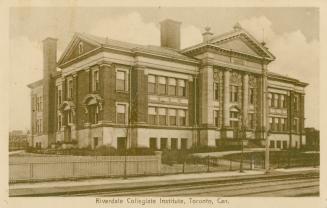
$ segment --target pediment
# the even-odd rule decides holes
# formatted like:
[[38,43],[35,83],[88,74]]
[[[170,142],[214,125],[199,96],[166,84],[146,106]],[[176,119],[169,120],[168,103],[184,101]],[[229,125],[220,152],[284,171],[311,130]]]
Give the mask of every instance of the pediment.
[[235,52],[238,52],[243,53],[248,55],[257,56],[262,56],[262,53],[248,42],[249,41],[244,40],[244,38],[239,37],[235,38],[219,42],[213,44],[216,45],[221,48],[227,50],[231,50]]
[[100,46],[98,43],[84,39],[80,37],[77,35],[75,35],[65,50],[60,59],[58,63],[58,65],[61,65],[79,57],[93,50],[94,50]]

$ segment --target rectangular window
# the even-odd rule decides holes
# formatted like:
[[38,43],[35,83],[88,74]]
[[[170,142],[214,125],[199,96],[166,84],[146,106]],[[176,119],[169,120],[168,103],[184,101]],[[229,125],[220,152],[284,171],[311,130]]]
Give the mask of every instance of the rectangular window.
[[277,148],[281,148],[281,141],[278,140],[277,143]]
[[177,150],[178,148],[178,139],[176,138],[171,138],[171,149],[173,150]]
[[57,106],[59,106],[62,102],[62,93],[61,86],[57,86]]
[[283,141],[283,149],[287,149],[288,148],[287,141]]
[[275,141],[271,140],[270,143],[270,148],[275,148]]
[[156,92],[156,77],[153,75],[149,75],[148,78],[148,93],[151,94],[155,94]]
[[214,100],[219,100],[219,83],[215,82],[214,85]]
[[231,85],[230,88],[231,89],[230,94],[230,101],[233,102],[238,102],[238,95],[239,87],[237,86]]
[[40,100],[40,110],[43,111],[43,97],[41,95]]
[[71,79],[70,78],[67,82],[67,99],[71,99],[73,94],[73,80]]
[[219,139],[215,139],[215,143],[216,147],[218,147],[220,142],[219,143]]
[[154,107],[148,107],[148,123],[152,125],[156,125],[157,124],[156,117],[157,117],[156,112],[156,108]]
[[157,138],[150,138],[149,143],[150,150],[151,149],[156,150],[157,148]]
[[178,125],[177,124],[176,117],[177,119],[176,114],[176,109],[170,109],[168,110],[169,116],[169,125],[174,126]]
[[126,72],[124,71],[117,71],[116,74],[116,90],[119,91],[127,91],[127,83]]
[[158,80],[158,91],[159,95],[166,95],[166,78],[164,77],[159,77]]
[[274,94],[273,97],[274,95],[274,102],[273,107],[278,108],[278,103],[279,103],[278,99],[278,97],[279,99],[278,94]]
[[180,109],[179,111],[178,109],[179,116],[178,114],[179,118],[179,126],[186,126],[186,110],[184,110]]
[[275,131],[276,131],[276,118],[273,117],[272,120],[272,129],[270,130]]
[[250,88],[249,93],[249,102],[250,104],[254,104],[254,88]]
[[126,122],[126,105],[122,104],[118,104],[116,107],[117,117],[117,123],[120,124],[125,124]]
[[120,151],[125,150],[127,147],[127,138],[125,137],[118,137],[117,140],[117,150]]
[[286,102],[285,95],[281,95],[281,106],[282,108],[286,108]]
[[296,117],[293,121],[293,129],[294,131],[298,131],[299,129],[299,122],[297,121],[299,121]]
[[185,97],[186,95],[186,84],[185,80],[178,80],[178,96]]
[[97,70],[95,70],[91,73],[93,73],[92,80],[92,90],[94,91],[98,91],[99,89],[99,71]]
[[276,118],[278,119],[278,123],[277,127],[278,125],[277,129],[278,131],[282,131],[282,123],[281,122],[282,118]]
[[168,95],[172,96],[176,96],[176,88],[177,90],[176,85],[176,79],[172,78],[169,78],[168,81]]
[[255,114],[251,113],[249,114],[248,115],[248,125],[250,129],[254,129],[254,115]]
[[269,107],[273,107],[273,98],[272,93],[268,93],[268,103]]
[[270,130],[274,131],[273,130],[273,121],[272,117],[269,117],[269,126]]
[[282,118],[281,121],[282,125],[281,123],[282,127],[282,130],[285,131],[287,130],[287,122],[286,118]]
[[60,114],[59,113],[57,120],[58,118],[58,122],[57,129],[58,131],[61,130],[62,123],[62,119]]
[[218,110],[214,110],[214,123],[217,128],[219,125],[219,111]]
[[167,124],[166,119],[166,109],[164,108],[160,108],[158,109],[159,119],[159,125],[165,125]]
[[186,138],[182,138],[181,141],[181,148],[182,150],[186,150],[187,148],[187,139]]
[[166,138],[161,138],[160,141],[160,149],[162,150],[167,149],[167,147],[168,141],[167,143],[168,139]]
[[298,111],[298,97],[296,96],[294,96],[294,105],[293,103],[294,107],[294,110],[295,112]]

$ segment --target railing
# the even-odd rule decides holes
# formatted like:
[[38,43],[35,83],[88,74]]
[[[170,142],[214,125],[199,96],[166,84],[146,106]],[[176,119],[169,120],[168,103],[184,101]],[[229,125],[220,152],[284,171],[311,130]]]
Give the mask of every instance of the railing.
[[[124,168],[125,160],[124,156],[113,156],[87,157],[70,156],[66,157],[33,157],[11,158],[9,164],[9,182],[30,181],[64,179],[84,178],[95,177],[118,177],[124,175]],[[156,175],[160,174],[161,164],[161,155],[156,155],[154,156],[127,156],[126,165],[126,170],[127,176],[152,175]]]

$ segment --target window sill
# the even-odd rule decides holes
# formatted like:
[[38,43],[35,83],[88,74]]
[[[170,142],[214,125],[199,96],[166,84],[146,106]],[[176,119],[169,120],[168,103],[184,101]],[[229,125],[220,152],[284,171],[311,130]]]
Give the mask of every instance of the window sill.
[[125,94],[129,93],[129,91],[121,90],[116,90],[116,93],[127,93]]

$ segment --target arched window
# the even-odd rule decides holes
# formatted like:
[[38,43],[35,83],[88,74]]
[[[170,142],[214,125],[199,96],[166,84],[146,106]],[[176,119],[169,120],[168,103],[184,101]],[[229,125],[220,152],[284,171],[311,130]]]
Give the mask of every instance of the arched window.
[[92,124],[96,124],[99,122],[100,118],[100,111],[102,110],[102,106],[103,100],[98,94],[89,94],[84,98],[83,102],[85,109],[85,113],[88,114],[88,122]]
[[84,51],[84,47],[83,42],[80,42],[79,45],[79,54],[82,54]]

